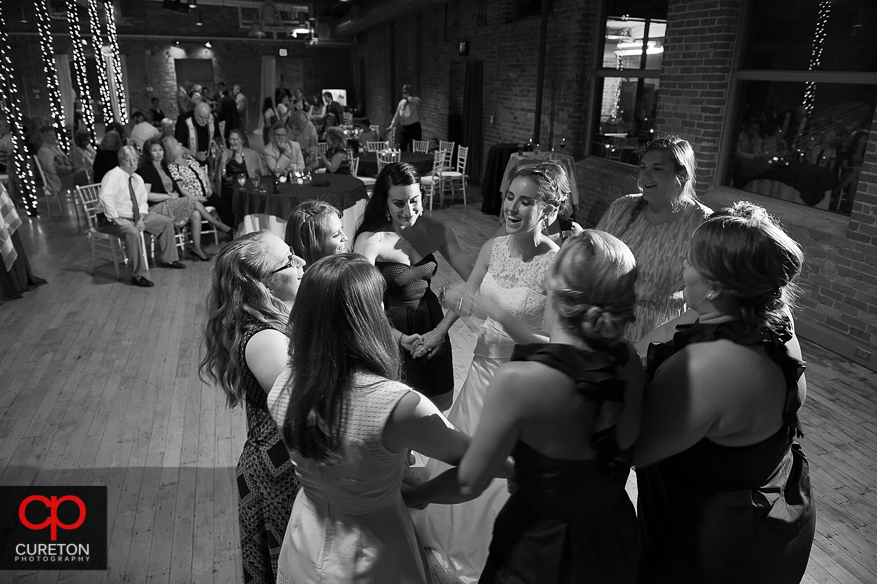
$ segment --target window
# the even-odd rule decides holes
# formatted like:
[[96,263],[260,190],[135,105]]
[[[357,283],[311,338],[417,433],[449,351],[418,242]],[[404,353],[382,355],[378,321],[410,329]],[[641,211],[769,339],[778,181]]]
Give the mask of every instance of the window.
[[724,157],[722,184],[750,192],[844,215],[851,213],[877,96],[877,5],[867,0],[832,2],[825,0],[751,1],[741,23],[745,30],[740,45],[740,64],[734,75],[734,91]]
[[641,0],[606,0],[604,13],[601,50],[602,60],[596,72],[594,120],[590,154],[632,164],[638,164],[638,147],[651,140],[655,132],[655,122],[668,4],[667,0],[650,2]]

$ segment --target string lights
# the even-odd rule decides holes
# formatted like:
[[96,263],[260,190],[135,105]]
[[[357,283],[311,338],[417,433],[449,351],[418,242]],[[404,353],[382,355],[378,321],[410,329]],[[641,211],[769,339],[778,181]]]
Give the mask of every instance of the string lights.
[[105,124],[113,119],[113,114],[111,98],[106,65],[102,50],[103,46],[103,41],[101,33],[101,27],[98,12],[97,0],[88,0],[88,13],[92,38],[92,44],[95,56],[95,60],[98,77],[100,96],[103,118]]
[[[830,0],[820,0],[818,7],[818,12],[816,28],[813,39],[811,55],[808,68],[811,72],[819,68],[826,38],[827,36],[826,29],[830,14],[832,1]],[[812,115],[815,106],[816,94],[816,82],[812,81],[807,81],[805,87],[805,91],[803,104],[808,113]]]
[[46,78],[52,125],[55,129],[58,139],[58,144],[64,151],[69,152],[70,147],[66,130],[66,125],[62,109],[60,87],[54,57],[54,51],[47,5],[47,0],[39,0],[34,3],[37,15],[40,44],[44,71]]
[[3,10],[3,2],[0,2],[0,97],[6,102],[7,108],[8,121],[11,129],[13,159],[15,167],[15,174],[10,173],[20,193],[19,198],[28,217],[38,215],[36,186],[24,140],[21,107],[19,100],[19,94],[14,79],[12,63],[10,58],[11,50]]
[[120,123],[124,124],[128,124],[128,111],[127,102],[123,80],[117,34],[115,20],[115,12],[112,2],[105,2],[105,7],[109,41],[112,50],[114,78],[118,99],[120,118]]
[[89,133],[92,145],[94,146],[95,124],[87,75],[86,61],[83,49],[86,43],[82,37],[79,23],[77,19],[77,5],[75,0],[66,0],[67,16],[70,31],[74,57],[74,65],[80,102],[82,107],[83,120]]

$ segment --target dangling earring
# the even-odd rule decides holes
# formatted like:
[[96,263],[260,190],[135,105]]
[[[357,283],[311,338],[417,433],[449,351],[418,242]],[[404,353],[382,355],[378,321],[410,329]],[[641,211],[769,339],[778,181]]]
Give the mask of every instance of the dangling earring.
[[388,209],[385,209],[385,217],[388,222],[391,222],[392,219]]
[[711,291],[706,294],[706,299],[710,301],[714,300],[715,296],[716,298],[716,293],[715,291]]

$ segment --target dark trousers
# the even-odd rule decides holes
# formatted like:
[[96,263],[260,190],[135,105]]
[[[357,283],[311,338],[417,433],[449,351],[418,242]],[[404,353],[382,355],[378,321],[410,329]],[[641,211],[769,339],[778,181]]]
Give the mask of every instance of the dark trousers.
[[227,188],[223,185],[221,195],[214,192],[211,196],[207,197],[206,205],[215,207],[221,221],[226,225],[233,228],[237,227],[235,223],[231,199],[231,187]]
[[402,125],[399,134],[399,147],[401,151],[407,151],[409,150],[408,146],[411,145],[414,140],[422,140],[422,130],[420,122],[408,125]]

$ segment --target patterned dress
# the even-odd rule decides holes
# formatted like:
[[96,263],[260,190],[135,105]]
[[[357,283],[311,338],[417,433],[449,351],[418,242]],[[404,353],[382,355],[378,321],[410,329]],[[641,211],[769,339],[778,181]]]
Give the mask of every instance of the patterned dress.
[[167,166],[171,178],[179,184],[193,196],[198,197],[207,197],[209,194],[208,186],[210,182],[205,167],[187,155],[183,155],[183,162],[170,162]]
[[[681,218],[672,222],[656,225],[649,223],[640,207],[641,195],[627,195],[616,200],[598,224],[597,228],[618,237],[630,248],[637,261],[638,275],[635,288],[637,299],[635,311],[636,321],[629,324],[625,332],[625,338],[636,343],[644,334],[685,312],[685,304],[681,296],[683,261],[688,255],[690,237],[694,231],[713,211],[699,202],[689,206]],[[635,212],[637,217],[630,221]]]
[[247,437],[237,465],[237,481],[239,496],[239,517],[244,583],[275,583],[277,575],[277,564],[285,531],[299,486],[293,464],[268,409],[267,395],[245,363],[245,347],[254,334],[271,327],[253,324],[245,333],[239,349],[239,357],[243,367],[242,381],[247,419]]

